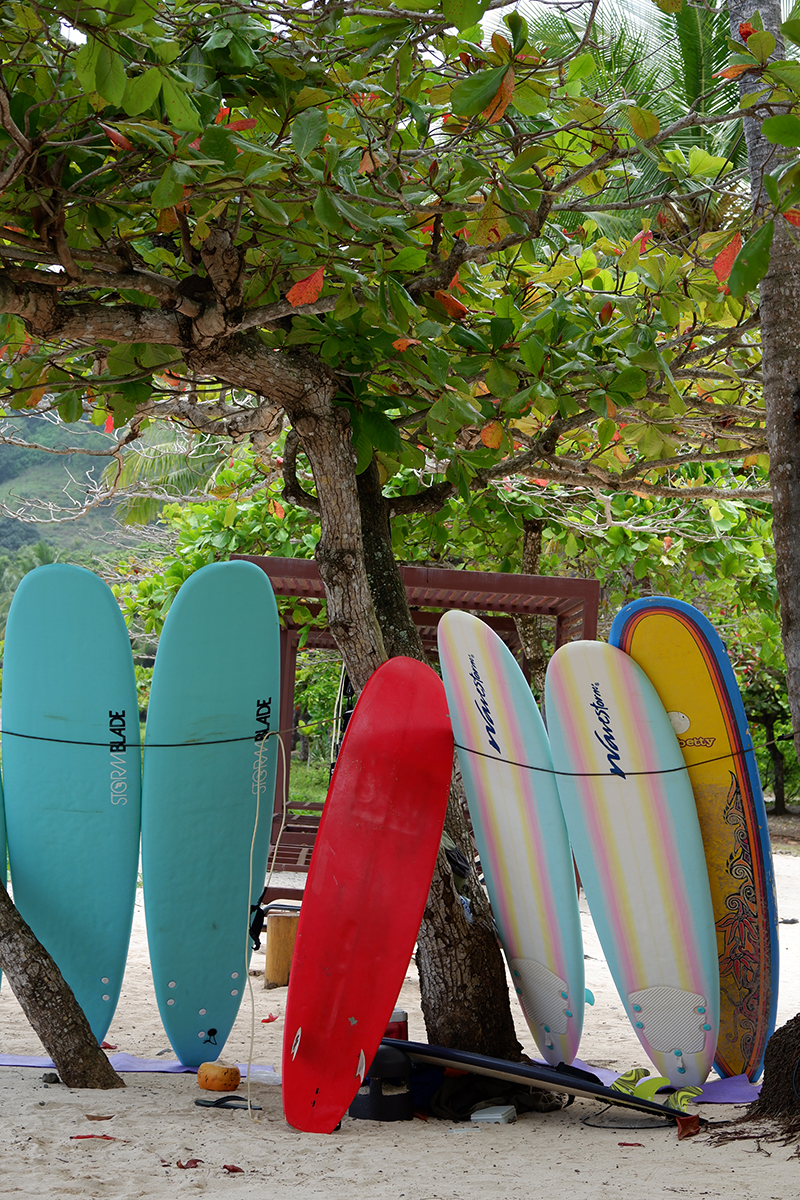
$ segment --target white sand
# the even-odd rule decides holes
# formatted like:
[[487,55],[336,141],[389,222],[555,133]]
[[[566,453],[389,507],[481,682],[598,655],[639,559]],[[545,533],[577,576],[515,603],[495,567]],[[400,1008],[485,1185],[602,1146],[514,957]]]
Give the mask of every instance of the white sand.
[[[193,1075],[125,1074],[125,1091],[71,1091],[60,1085],[44,1086],[41,1068],[0,1067],[0,1196],[51,1197],[167,1197],[198,1194],[303,1200],[307,1197],[421,1200],[494,1200],[518,1196],[566,1200],[625,1196],[631,1200],[668,1196],[734,1196],[739,1200],[786,1200],[800,1190],[800,1164],[789,1148],[744,1141],[715,1149],[703,1135],[678,1143],[674,1129],[590,1128],[582,1119],[596,1120],[602,1106],[583,1100],[556,1114],[526,1114],[513,1125],[480,1127],[434,1120],[387,1124],[344,1119],[340,1131],[328,1137],[296,1133],[283,1120],[279,1087],[253,1083],[252,1094],[263,1110],[255,1122],[244,1112],[200,1109],[193,1102],[201,1094]],[[588,915],[583,911],[587,983],[597,1001],[587,1012],[581,1057],[597,1065],[624,1068],[645,1062],[613,987]],[[151,981],[140,892],[124,989],[108,1040],[130,1054],[152,1059],[169,1045],[160,1024]],[[255,977],[255,1063],[279,1067],[286,990],[263,991],[263,978]],[[777,1023],[781,1024],[800,1010],[800,924],[781,926],[781,988]],[[0,993],[0,1053],[43,1054],[42,1048],[5,982]],[[775,856],[781,916],[800,918],[800,857],[782,853]],[[411,965],[398,1004],[409,1012],[410,1037],[425,1040],[415,968]],[[248,998],[222,1056],[229,1061],[247,1061],[250,1024]],[[702,1106],[701,1114],[716,1121],[736,1114],[736,1109]],[[535,1049],[520,1012],[516,1014],[519,1037],[528,1052]],[[636,1115],[616,1109],[614,1124],[636,1123]],[[105,1133],[117,1140],[72,1140],[76,1134]],[[176,1162],[203,1159],[196,1169],[178,1170]],[[226,1175],[225,1163],[242,1167],[242,1174]],[[107,1122],[87,1121],[87,1114],[112,1116]],[[273,1024],[260,1023],[271,1012],[279,1015]],[[254,956],[253,968],[263,967],[263,957]]]

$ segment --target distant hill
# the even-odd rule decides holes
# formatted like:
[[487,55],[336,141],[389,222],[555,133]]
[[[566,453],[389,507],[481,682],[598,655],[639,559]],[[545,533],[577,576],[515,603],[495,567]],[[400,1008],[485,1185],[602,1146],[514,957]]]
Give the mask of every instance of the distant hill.
[[[34,448],[0,445],[0,501],[13,509],[18,507],[18,499],[36,498],[64,507],[69,507],[65,489],[76,499],[81,497],[88,472],[97,480],[108,460],[83,454],[55,455]],[[96,554],[108,547],[107,539],[113,527],[113,505],[90,512],[76,520],[28,522],[0,515],[0,553],[9,553],[42,540],[46,541],[58,551],[60,557],[77,558]],[[42,445],[57,447],[85,444],[89,450],[107,445],[107,440],[99,430],[83,422],[77,426],[64,426],[38,416],[15,418],[14,426],[21,438]]]

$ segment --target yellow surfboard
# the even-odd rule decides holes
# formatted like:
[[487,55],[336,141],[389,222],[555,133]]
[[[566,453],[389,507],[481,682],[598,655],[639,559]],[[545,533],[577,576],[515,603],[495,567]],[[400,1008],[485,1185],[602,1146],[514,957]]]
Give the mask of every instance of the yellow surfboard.
[[683,752],[696,802],[707,862],[718,944],[721,997],[719,1038],[714,1066],[722,1076],[745,1075],[753,1081],[761,1074],[765,1045],[774,1029],[778,986],[777,911],[771,849],[760,779],[742,701],[724,644],[705,616],[690,605],[662,596],[635,601],[621,610],[612,626],[610,642],[630,655],[647,674],[669,714]]

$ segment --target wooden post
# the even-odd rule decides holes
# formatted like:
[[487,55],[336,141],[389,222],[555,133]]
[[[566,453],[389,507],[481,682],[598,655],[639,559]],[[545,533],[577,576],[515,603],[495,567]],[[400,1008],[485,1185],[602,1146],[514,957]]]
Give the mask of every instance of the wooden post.
[[269,912],[267,918],[265,978],[264,988],[269,989],[288,986],[288,982],[300,913],[278,912]]

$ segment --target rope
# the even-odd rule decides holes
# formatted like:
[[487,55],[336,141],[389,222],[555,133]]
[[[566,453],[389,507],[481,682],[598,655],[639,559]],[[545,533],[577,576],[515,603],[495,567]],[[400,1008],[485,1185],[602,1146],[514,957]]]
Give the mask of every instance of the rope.
[[[154,748],[182,748],[199,747],[248,742],[255,740],[264,741],[266,737],[294,733],[294,727],[273,731],[268,734],[258,732],[238,737],[187,742],[169,743],[159,743],[144,741],[141,745],[142,751]],[[112,741],[112,734],[107,740],[100,742],[59,738],[23,733],[3,728],[0,732],[3,736],[66,745],[91,746],[107,749]],[[332,724],[330,719],[310,723],[305,727],[310,728],[315,726]],[[139,742],[129,742],[127,748],[139,747]]]
[[[508,759],[456,743],[456,748],[471,754],[538,773],[570,778],[609,778],[610,772],[572,772],[537,766]],[[684,764],[680,766],[653,771],[623,771],[621,767],[617,773],[624,777],[654,777],[690,770],[690,765]],[[740,751],[735,751],[691,764],[692,767],[705,765],[731,758],[738,758],[754,752],[753,747]]]

